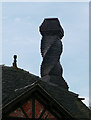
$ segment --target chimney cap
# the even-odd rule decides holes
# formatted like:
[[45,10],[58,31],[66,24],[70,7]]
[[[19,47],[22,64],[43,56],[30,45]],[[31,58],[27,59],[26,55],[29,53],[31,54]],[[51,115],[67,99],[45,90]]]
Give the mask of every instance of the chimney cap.
[[47,35],[56,35],[60,36],[61,39],[64,35],[64,31],[61,25],[60,24],[59,20],[57,19],[59,18],[45,18],[43,22],[40,27],[40,31],[41,35],[44,35],[42,36]]
[[15,60],[17,57],[17,55],[12,56],[14,57]]

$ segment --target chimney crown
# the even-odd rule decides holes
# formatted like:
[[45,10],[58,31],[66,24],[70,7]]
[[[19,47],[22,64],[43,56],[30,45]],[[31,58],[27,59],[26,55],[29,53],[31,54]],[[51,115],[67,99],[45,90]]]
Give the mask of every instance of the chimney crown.
[[44,20],[40,27],[40,32],[42,36],[47,35],[58,35],[61,39],[64,35],[64,31],[61,25],[60,24],[59,20],[57,19],[59,18],[48,18],[44,19]]

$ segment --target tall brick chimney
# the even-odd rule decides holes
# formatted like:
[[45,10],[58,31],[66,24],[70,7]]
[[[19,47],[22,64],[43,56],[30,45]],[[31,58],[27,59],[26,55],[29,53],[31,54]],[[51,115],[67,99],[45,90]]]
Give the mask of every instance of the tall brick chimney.
[[62,42],[61,40],[64,35],[64,31],[58,19],[59,18],[47,18],[49,19],[44,19],[44,20],[40,27],[40,32],[42,36],[41,45],[41,52],[43,59],[41,66],[41,77],[43,81],[47,82],[52,83],[66,89],[68,89],[68,85],[67,84],[62,76],[63,71],[62,67],[60,63],[60,56],[62,53],[63,47]]

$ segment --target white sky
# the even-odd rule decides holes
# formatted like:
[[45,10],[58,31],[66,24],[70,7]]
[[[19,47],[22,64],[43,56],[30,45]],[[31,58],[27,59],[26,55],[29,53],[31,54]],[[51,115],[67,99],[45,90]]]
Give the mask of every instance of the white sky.
[[39,2],[34,2],[36,3],[31,2],[27,2],[23,3],[24,2],[17,3],[19,2],[13,3],[10,2],[6,3],[4,2],[2,5],[2,38],[3,42],[2,46],[3,54],[3,59],[2,63],[6,65],[11,66],[13,61],[13,55],[16,54],[18,55],[18,67],[19,67],[28,71],[36,75],[40,76],[40,67],[42,60],[42,58],[40,52],[40,48],[41,36],[39,32],[39,27],[41,23],[42,23],[44,18],[55,17],[59,18],[60,22],[64,28],[65,34],[64,38],[62,39],[63,45],[64,50],[60,60],[63,67],[64,74],[63,75],[64,78],[67,82],[69,86],[71,91],[75,92],[81,96],[86,98],[85,102],[88,106],[89,90],[89,3],[79,2],[58,2],[60,3],[54,2],[45,2],[47,3]]

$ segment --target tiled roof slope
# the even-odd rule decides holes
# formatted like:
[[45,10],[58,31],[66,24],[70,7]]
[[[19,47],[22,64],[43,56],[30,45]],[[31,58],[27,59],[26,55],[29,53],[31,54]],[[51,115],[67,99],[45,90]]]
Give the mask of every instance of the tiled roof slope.
[[8,67],[4,66],[2,68],[2,106],[4,106],[18,96],[32,86],[36,83],[36,80],[45,91],[49,94],[61,105],[73,116],[76,118],[80,118],[84,120],[87,119],[85,120],[90,120],[89,117],[90,110],[88,108],[82,101],[78,99],[78,95],[74,93],[61,88],[53,84],[47,83],[48,82],[43,82],[39,77],[29,73],[30,72],[25,71],[22,69],[16,69],[12,67]]

